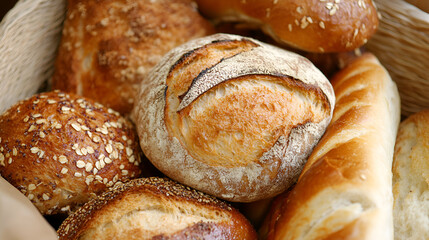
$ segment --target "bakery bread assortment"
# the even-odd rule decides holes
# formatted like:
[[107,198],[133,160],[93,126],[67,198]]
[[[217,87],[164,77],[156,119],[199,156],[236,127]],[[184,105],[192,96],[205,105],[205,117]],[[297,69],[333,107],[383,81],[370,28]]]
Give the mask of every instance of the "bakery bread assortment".
[[429,239],[429,185],[429,165],[428,156],[429,148],[428,144],[429,138],[429,110],[423,110],[410,116],[401,123],[399,127],[395,148],[393,167],[393,187],[394,205],[393,209],[394,223],[394,230],[395,239],[400,240],[405,239],[410,240],[425,239]]
[[313,147],[321,137],[331,118],[335,99],[331,84],[323,74],[308,60],[299,55],[263,43],[250,38],[227,34],[217,34],[210,36],[192,40],[170,51],[152,71],[142,85],[132,116],[134,120],[143,152],[158,169],[171,178],[184,184],[223,199],[236,202],[249,202],[271,197],[280,193],[294,183]]
[[122,239],[126,240],[130,239],[229,239],[246,240],[257,239],[256,232],[245,217],[229,205],[210,196],[184,186],[168,179],[160,178],[141,178],[119,185],[90,201],[67,218],[58,229],[59,239],[63,240]]
[[[429,239],[429,172],[428,153],[429,109],[410,116],[401,123],[400,97],[395,83],[366,43],[378,29],[379,15],[373,0],[218,0],[60,0],[68,5],[52,76],[38,94],[18,102],[0,116],[0,238],[26,239],[34,234],[63,240],[114,239],[311,239]],[[425,1],[403,0],[427,11]],[[13,227],[28,226],[33,221],[40,222],[17,233]],[[18,224],[16,220],[23,217],[28,220]],[[6,81],[6,91],[12,81]],[[5,223],[9,214],[15,214]]]
[[319,0],[285,0],[281,1],[275,0],[220,0],[216,1],[206,0],[196,0],[203,15],[216,21],[234,21],[247,24],[251,27],[256,27],[260,28],[278,42],[303,50],[311,52],[341,52],[353,50],[365,44],[370,37],[374,34],[378,26],[378,18],[376,8],[372,0]]
[[19,190],[32,201],[42,214],[54,214],[60,212],[70,212],[97,194],[119,182],[138,177],[140,173],[140,153],[137,136],[130,122],[112,110],[83,97],[56,91],[39,94],[15,104],[0,116],[0,175]]
[[128,114],[131,110],[138,87],[150,70],[168,50],[193,38],[204,36],[213,32],[212,26],[204,19],[199,14],[191,0],[105,0],[101,1],[83,0],[68,0],[68,8],[61,41],[55,65],[55,72],[52,78],[52,84],[54,89],[75,93],[92,99],[123,114]]
[[295,186],[276,201],[261,233],[265,239],[373,239],[393,239],[393,230],[392,207],[393,203],[392,190],[392,174],[391,169],[396,135],[400,117],[400,101],[397,88],[387,72],[373,55],[368,53],[352,62],[331,79],[336,96],[336,103],[332,121],[323,137],[315,148],[308,160]]

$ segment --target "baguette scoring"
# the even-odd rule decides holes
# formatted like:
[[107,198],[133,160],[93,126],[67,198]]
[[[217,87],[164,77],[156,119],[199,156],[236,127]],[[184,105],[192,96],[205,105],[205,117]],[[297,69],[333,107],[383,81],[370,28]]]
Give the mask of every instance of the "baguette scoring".
[[143,83],[133,115],[144,153],[152,163],[166,175],[184,184],[226,200],[248,202],[273,196],[283,191],[296,180],[308,155],[323,133],[331,118],[335,99],[331,85],[324,75],[306,59],[298,55],[249,38],[224,34],[218,34],[194,40],[170,51],[152,71],[149,78]]
[[276,198],[269,215],[260,232],[263,239],[282,239],[299,240],[322,239],[354,239],[358,240],[393,239],[392,199],[392,162],[395,139],[400,118],[400,101],[397,87],[386,71],[372,54],[367,53],[358,58],[336,75],[331,81],[335,91],[337,100],[331,124],[327,128],[326,132],[310,156],[294,188]]

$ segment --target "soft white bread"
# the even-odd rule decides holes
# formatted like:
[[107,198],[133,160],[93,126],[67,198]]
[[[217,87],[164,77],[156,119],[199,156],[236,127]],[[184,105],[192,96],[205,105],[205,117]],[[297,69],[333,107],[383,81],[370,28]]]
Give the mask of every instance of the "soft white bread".
[[339,1],[305,0],[214,0],[196,0],[200,10],[207,17],[220,21],[236,21],[249,24],[253,27],[258,27],[275,39],[278,42],[303,50],[313,52],[341,52],[353,50],[363,45],[375,32],[378,26],[378,18],[375,6],[372,0],[343,0]]
[[157,64],[164,54],[174,47],[179,45],[193,38],[201,37],[213,33],[213,26],[199,14],[194,3],[190,0],[100,0],[96,1],[88,0],[68,0],[68,9],[55,66],[55,72],[52,80],[53,88],[74,93],[91,98],[123,114],[127,114],[131,111],[140,83],[147,75],[153,66]]
[[295,182],[309,154],[323,133],[331,118],[335,101],[332,87],[324,75],[307,59],[298,55],[249,38],[233,35],[218,34],[191,41],[169,52],[153,70],[149,78],[143,83],[133,115],[143,152],[155,166],[172,179],[223,199],[241,202],[248,202],[270,197],[279,194]]
[[33,202],[42,214],[54,214],[62,211],[67,213],[90,199],[94,195],[99,193],[119,182],[138,177],[140,173],[140,152],[137,136],[131,123],[116,112],[86,98],[73,94],[68,94],[57,91],[52,91],[35,95],[16,104],[0,116],[0,174]]
[[140,178],[117,186],[111,190],[104,193],[88,203],[67,218],[58,229],[59,239],[64,240],[102,240],[121,239],[126,240],[149,239],[222,239],[253,240],[257,238],[256,232],[245,217],[229,205],[208,195],[199,192],[167,179],[159,178]]
[[428,159],[429,155],[429,110],[424,110],[409,117],[400,124],[395,149],[393,168],[393,184],[394,206],[393,210],[395,233],[395,239],[401,240],[405,239],[410,240],[429,239],[429,163]]
[[277,199],[261,233],[266,239],[291,239],[295,240],[324,239],[365,239],[369,240],[380,239],[387,240],[393,238],[392,204],[393,206],[391,171],[395,140],[400,117],[400,102],[397,88],[387,72],[373,55],[365,54],[353,62],[334,77],[332,81],[337,100],[332,121],[325,134],[312,153],[295,187],[290,191]]

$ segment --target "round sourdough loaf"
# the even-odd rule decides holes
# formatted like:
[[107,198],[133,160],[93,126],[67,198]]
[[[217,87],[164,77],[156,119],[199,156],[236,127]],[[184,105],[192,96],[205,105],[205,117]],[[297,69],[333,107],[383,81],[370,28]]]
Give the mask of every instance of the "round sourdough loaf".
[[67,213],[97,194],[112,186],[119,181],[124,181],[134,177],[138,177],[140,173],[140,150],[138,144],[138,139],[132,124],[116,112],[88,99],[72,94],[56,91],[38,94],[16,104],[0,116],[0,175],[17,188],[32,201],[42,214],[54,214],[62,211]]
[[191,41],[169,52],[153,70],[142,86],[133,114],[143,151],[151,162],[166,175],[184,184],[226,200],[242,202],[248,202],[273,196],[288,188],[296,179],[313,147],[324,132],[331,118],[335,99],[332,87],[324,75],[305,58],[249,38],[233,35],[218,34]]
[[64,240],[97,240],[120,239],[128,240],[137,239],[226,239],[249,240],[257,239],[256,232],[246,218],[229,205],[210,196],[184,186],[168,179],[151,177],[136,179],[120,185],[90,201],[67,218],[58,229],[59,239]]

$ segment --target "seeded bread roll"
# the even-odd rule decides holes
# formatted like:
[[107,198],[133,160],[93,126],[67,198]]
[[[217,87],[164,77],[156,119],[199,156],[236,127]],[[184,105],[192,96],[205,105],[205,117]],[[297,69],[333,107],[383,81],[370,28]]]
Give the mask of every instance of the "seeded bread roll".
[[75,93],[92,99],[123,114],[128,114],[131,110],[138,87],[149,71],[161,58],[167,51],[193,38],[204,36],[213,32],[212,26],[203,18],[199,14],[194,3],[190,0],[103,0],[99,1],[85,0],[68,0],[68,9],[52,81],[53,88]]
[[210,196],[189,188],[165,178],[153,178],[136,179],[114,187],[111,191],[106,192],[86,204],[66,219],[58,229],[59,239],[63,240],[122,239],[126,240],[130,239],[235,239],[239,240],[256,239],[256,232],[244,216],[227,204]]
[[428,145],[429,139],[429,110],[424,110],[409,117],[400,124],[395,149],[393,168],[393,186],[394,206],[393,211],[395,232],[394,233],[395,239],[401,240],[404,239],[410,240],[429,239],[429,163],[428,159],[429,155],[429,149]]
[[217,21],[236,21],[246,23],[252,27],[259,27],[278,42],[284,44],[306,51],[313,52],[341,52],[353,50],[363,45],[375,32],[378,26],[378,18],[375,6],[372,0],[343,0],[339,1],[299,0],[221,0],[217,1],[207,0],[196,0],[200,10],[204,15]]
[[139,164],[140,162],[138,140],[131,123],[112,110],[79,96],[55,91],[36,95],[16,104],[0,116],[0,175],[17,188],[33,202],[42,214],[54,214],[62,211],[67,213],[93,196],[118,182],[139,176],[140,172]]
[[331,118],[335,99],[331,85],[324,75],[306,59],[300,56],[249,38],[224,34],[218,34],[191,41],[169,52],[165,57],[153,70],[150,76],[142,86],[133,116],[138,132],[142,149],[150,161],[166,175],[184,184],[226,200],[240,202],[249,202],[274,196],[287,188],[295,181],[312,149],[323,133]]
[[315,148],[308,160],[296,184],[291,191],[283,194],[276,198],[270,214],[261,231],[261,239],[305,240],[322,239],[373,240],[378,239],[388,240],[393,238],[392,199],[392,162],[396,135],[400,117],[400,101],[397,88],[388,73],[374,56],[367,53],[355,60],[337,74],[331,81],[335,92],[337,101],[332,121],[323,137]]

